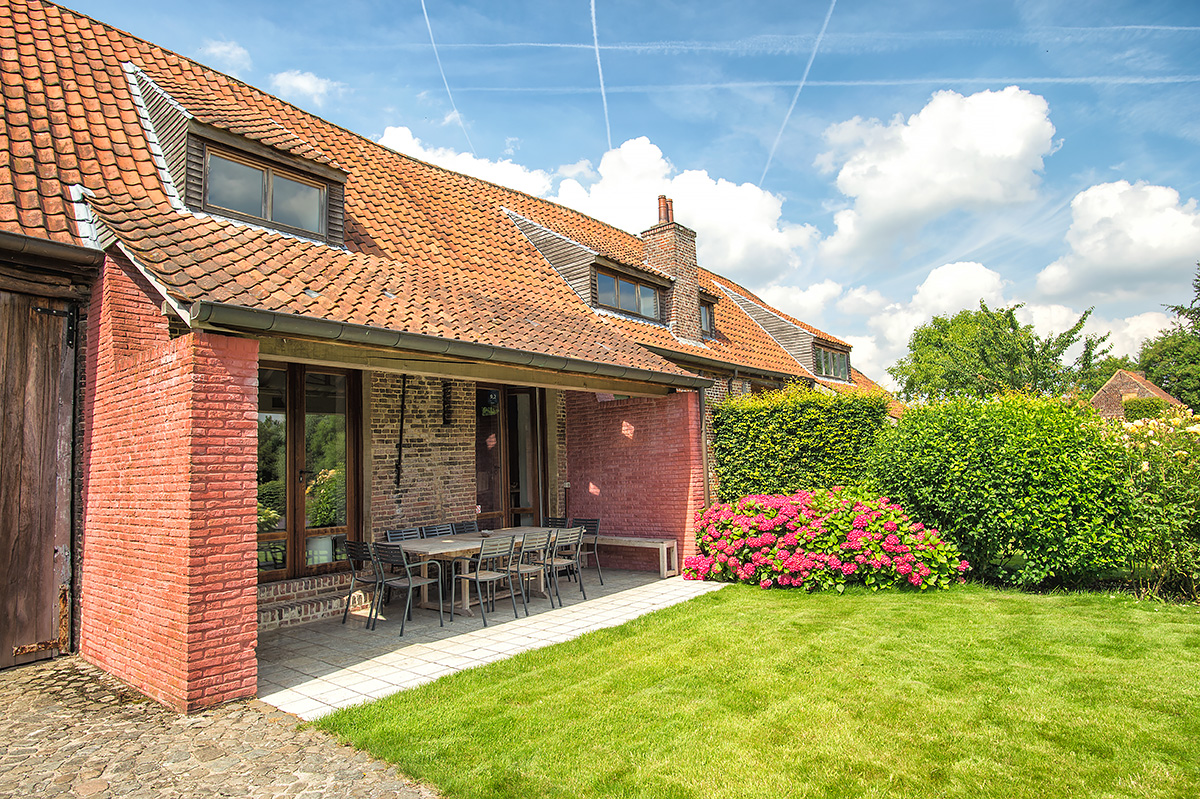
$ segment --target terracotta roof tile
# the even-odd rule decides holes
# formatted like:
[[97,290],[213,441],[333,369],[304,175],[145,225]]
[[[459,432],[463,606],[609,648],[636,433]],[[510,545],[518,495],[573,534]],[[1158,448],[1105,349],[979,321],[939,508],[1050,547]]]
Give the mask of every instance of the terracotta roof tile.
[[[639,237],[552,202],[417,161],[347,131],[243,83],[68,10],[33,0],[8,0],[0,9],[0,77],[5,112],[0,130],[0,220],[5,228],[60,241],[75,241],[69,185],[81,183],[95,195],[90,204],[98,218],[178,302],[221,302],[434,335],[670,373],[683,371],[640,345],[772,372],[801,375],[803,369],[732,303],[717,303],[716,337],[703,343],[678,341],[666,328],[594,313],[521,235],[504,211],[509,209],[618,263],[645,268],[645,243]],[[201,122],[345,172],[345,251],[222,219],[172,209],[141,124],[123,62],[131,62]],[[701,270],[701,284],[710,291],[733,283]],[[822,341],[845,343],[792,319]]]

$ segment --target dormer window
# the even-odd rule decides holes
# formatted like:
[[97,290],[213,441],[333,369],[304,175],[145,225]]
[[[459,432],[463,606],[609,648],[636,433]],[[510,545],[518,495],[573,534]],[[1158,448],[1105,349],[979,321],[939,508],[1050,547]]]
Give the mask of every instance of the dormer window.
[[700,326],[702,334],[706,336],[712,336],[714,332],[715,304],[711,302],[700,301]]
[[211,127],[197,127],[198,131],[187,136],[185,203],[193,209],[274,229],[286,233],[339,246],[343,246],[345,174],[326,165],[291,156]]
[[234,216],[254,218],[283,229],[323,237],[327,212],[327,193],[325,184],[268,165],[209,148],[207,152],[205,183],[205,209]]
[[628,276],[596,271],[597,304],[626,313],[651,319],[656,321],[660,320],[660,308],[659,289],[651,284],[642,282]]
[[814,347],[814,371],[819,376],[849,381],[849,356],[847,352],[827,349],[820,347]]

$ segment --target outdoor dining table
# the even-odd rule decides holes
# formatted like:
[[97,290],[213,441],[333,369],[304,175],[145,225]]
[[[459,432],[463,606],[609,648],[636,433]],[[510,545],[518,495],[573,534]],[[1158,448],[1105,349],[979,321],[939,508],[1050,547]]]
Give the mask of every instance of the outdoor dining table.
[[[422,561],[421,572],[422,576],[426,575],[427,567],[423,564],[429,560],[452,561],[459,557],[469,557],[479,551],[481,543],[489,537],[514,537],[514,548],[519,551],[524,535],[534,533],[542,533],[555,528],[531,526],[520,526],[493,530],[482,530],[479,535],[452,535],[410,540],[402,542],[404,551]],[[470,596],[469,585],[464,581],[460,608],[450,610],[461,615],[474,616],[469,606],[473,601]],[[428,606],[428,585],[422,588],[421,604],[424,608]],[[545,585],[539,584],[535,594],[545,595]]]

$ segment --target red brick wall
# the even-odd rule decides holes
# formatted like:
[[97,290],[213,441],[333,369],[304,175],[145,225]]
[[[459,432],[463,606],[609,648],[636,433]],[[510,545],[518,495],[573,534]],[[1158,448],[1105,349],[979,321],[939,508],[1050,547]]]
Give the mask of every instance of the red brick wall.
[[[569,510],[572,517],[600,517],[602,534],[677,539],[680,559],[694,553],[693,514],[703,508],[704,484],[700,439],[701,421],[697,393],[682,392],[664,397],[600,401],[594,393],[566,392],[570,483]],[[601,548],[602,566],[658,571],[657,551]]]
[[[384,529],[475,519],[475,426],[476,398],[474,382],[450,381],[451,424],[444,424],[442,379],[409,376],[405,388],[401,375],[371,372],[369,406],[372,461],[369,472],[372,537],[382,539]],[[402,392],[405,400],[402,470],[397,483],[396,466]]]
[[154,294],[130,264],[110,258],[103,268],[88,313],[88,374],[84,408],[83,493],[84,562],[81,571],[80,643],[84,657],[172,708],[185,711],[256,693],[256,566],[255,547],[257,343],[203,332],[171,339]]

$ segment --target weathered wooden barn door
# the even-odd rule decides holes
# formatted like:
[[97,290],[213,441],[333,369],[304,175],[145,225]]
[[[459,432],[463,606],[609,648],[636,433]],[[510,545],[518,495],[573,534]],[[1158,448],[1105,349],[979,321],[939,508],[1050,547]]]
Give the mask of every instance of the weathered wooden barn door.
[[69,642],[73,396],[75,385],[75,315],[69,301],[0,291],[0,523],[0,668],[52,656]]

